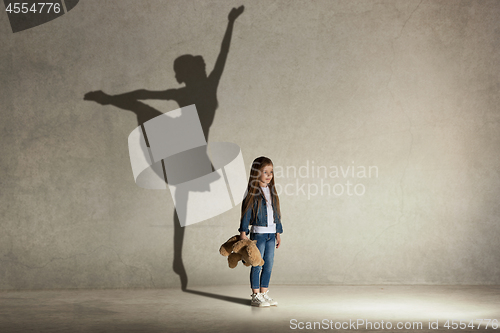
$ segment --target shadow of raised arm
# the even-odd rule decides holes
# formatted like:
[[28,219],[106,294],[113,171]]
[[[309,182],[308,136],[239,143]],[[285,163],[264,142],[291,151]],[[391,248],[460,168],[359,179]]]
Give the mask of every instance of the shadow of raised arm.
[[228,16],[228,20],[229,20],[227,28],[222,42],[221,49],[215,64],[214,68],[208,77],[209,79],[214,81],[218,83],[222,75],[226,61],[229,50],[232,35],[233,27],[235,20],[242,14],[244,10],[244,6],[240,6],[239,8],[232,8]]

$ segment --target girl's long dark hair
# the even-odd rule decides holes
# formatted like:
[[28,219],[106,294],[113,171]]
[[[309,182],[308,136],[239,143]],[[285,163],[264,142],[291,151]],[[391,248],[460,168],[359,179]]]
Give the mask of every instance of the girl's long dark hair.
[[[269,165],[273,166],[272,160],[264,156],[260,156],[253,161],[252,166],[250,172],[249,180],[245,197],[242,204],[242,213],[241,217],[243,217],[250,208],[254,209],[254,202],[257,200],[258,203],[256,208],[253,212],[254,216],[260,208],[261,203],[260,196],[263,195],[261,191],[260,186],[259,179],[262,174],[265,167]],[[275,188],[274,175],[274,171],[273,176],[268,186],[270,190],[272,203],[276,209],[278,213],[278,217],[281,218],[279,199],[277,192]]]

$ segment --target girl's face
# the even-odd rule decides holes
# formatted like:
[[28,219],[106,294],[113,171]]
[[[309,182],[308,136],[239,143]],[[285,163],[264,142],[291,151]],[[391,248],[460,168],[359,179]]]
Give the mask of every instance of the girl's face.
[[260,175],[259,179],[260,183],[260,186],[265,187],[267,187],[269,182],[270,182],[273,177],[273,166],[271,165],[269,165],[260,170]]

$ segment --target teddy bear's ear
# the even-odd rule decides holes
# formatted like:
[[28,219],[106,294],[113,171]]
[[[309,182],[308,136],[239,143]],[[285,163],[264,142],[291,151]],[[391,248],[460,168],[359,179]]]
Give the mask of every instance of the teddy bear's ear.
[[220,254],[226,257],[230,255],[231,252],[228,251],[231,251],[227,249],[224,243],[220,248],[219,251]]
[[228,260],[228,264],[230,268],[235,268],[237,265],[239,261],[242,257],[241,255],[236,253],[233,253],[229,255]]

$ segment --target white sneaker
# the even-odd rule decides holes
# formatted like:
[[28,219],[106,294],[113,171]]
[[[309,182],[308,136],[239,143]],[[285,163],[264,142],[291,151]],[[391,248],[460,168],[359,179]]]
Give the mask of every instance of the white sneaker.
[[256,293],[258,294],[254,294],[250,295],[252,296],[251,304],[252,306],[265,307],[269,307],[270,305],[264,298],[262,293]]
[[277,306],[278,302],[270,297],[268,294],[268,293],[269,290],[264,293],[262,293],[264,300],[268,302],[271,306]]

